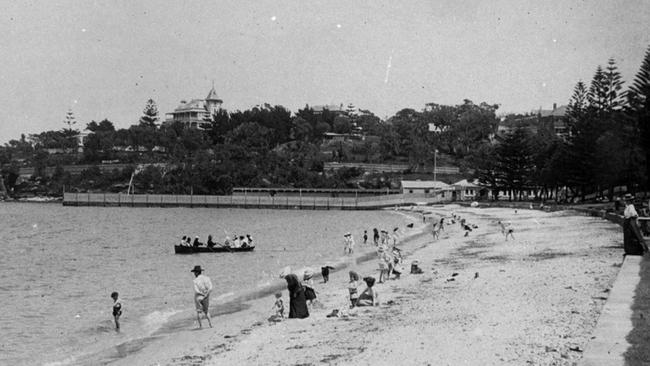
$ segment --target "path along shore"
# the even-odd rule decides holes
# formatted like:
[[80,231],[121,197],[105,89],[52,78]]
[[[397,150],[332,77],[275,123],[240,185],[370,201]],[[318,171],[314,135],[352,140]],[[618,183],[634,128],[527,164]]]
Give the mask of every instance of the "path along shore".
[[[429,235],[416,235],[406,246],[405,268],[409,268],[412,260],[418,260],[424,274],[404,274],[401,279],[374,285],[380,295],[380,306],[343,311],[344,316],[327,318],[332,309],[346,309],[348,270],[333,272],[327,284],[315,281],[321,305],[313,307],[309,318],[272,323],[267,322],[274,299],[268,298],[249,301],[250,308],[239,316],[235,314],[212,318],[216,328],[183,331],[155,342],[116,361],[117,365],[380,365],[410,364],[419,365],[573,365],[582,357],[623,259],[621,229],[616,225],[596,217],[584,216],[572,211],[548,212],[502,208],[479,209],[451,206],[443,208],[422,207],[433,212],[431,218],[450,215],[452,211],[479,227],[466,236],[458,224],[447,225],[438,240]],[[351,265],[361,276],[378,275],[377,261]],[[513,223],[515,239],[506,241],[497,224],[499,220]],[[288,304],[286,289],[282,295]]]

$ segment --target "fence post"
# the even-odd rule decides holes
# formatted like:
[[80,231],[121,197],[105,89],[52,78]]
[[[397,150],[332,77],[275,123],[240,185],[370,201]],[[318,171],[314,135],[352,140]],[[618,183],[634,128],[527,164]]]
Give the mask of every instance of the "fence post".
[[104,191],[103,196],[103,205],[105,208],[106,204],[106,194]]
[[145,203],[146,201],[145,207],[149,207],[149,196],[147,193],[145,196]]

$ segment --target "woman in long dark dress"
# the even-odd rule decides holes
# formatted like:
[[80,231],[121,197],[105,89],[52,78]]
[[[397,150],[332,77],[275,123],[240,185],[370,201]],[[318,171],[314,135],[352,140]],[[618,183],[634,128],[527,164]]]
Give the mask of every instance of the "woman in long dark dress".
[[306,301],[305,292],[305,288],[303,287],[295,274],[289,274],[284,277],[287,283],[287,288],[289,292],[290,301],[289,306],[289,318],[307,318],[309,314]]
[[643,255],[648,249],[647,245],[638,227],[637,222],[638,215],[634,207],[632,195],[626,193],[625,197],[626,205],[624,212],[624,221],[623,225],[624,237],[624,251],[626,255]]

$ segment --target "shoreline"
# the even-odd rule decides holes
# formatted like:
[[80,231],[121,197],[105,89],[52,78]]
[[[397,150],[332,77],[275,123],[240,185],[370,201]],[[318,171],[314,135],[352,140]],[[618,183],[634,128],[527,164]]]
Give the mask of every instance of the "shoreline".
[[[424,210],[440,213],[454,211],[480,227],[465,237],[457,224],[446,226],[441,238],[435,242],[427,235],[416,238],[411,245],[416,249],[405,255],[405,269],[413,259],[417,259],[425,273],[421,275],[405,275],[400,279],[377,285],[381,305],[373,308],[357,308],[338,318],[326,318],[333,308],[343,308],[347,302],[345,287],[347,273],[340,271],[331,275],[329,284],[316,286],[324,307],[313,311],[308,319],[288,320],[272,325],[259,322],[241,330],[235,337],[203,336],[195,337],[188,348],[179,344],[173,357],[158,360],[141,358],[142,364],[188,365],[251,364],[394,364],[406,360],[414,364],[461,364],[476,365],[495,364],[518,365],[529,363],[569,365],[581,358],[581,351],[587,344],[622,260],[620,230],[616,225],[600,219],[569,212],[544,212],[495,208],[479,209],[455,207],[437,208],[425,207]],[[516,240],[505,242],[495,224],[498,219],[512,221],[516,228]],[[356,268],[361,275],[377,275],[376,263],[366,262]]]
[[[177,343],[172,341],[180,335],[184,337],[212,331],[204,327],[203,331],[196,332],[196,320],[194,310],[188,307],[169,318],[161,327],[148,335],[131,338],[124,334],[126,340],[113,347],[87,353],[62,361],[48,363],[48,365],[66,365],[107,364],[116,365],[151,364],[148,360],[151,354],[164,354],[167,349],[177,347]],[[271,283],[262,286],[233,293],[218,294],[211,303],[211,314],[215,330],[223,330],[225,339],[234,338],[238,331],[244,329],[249,329],[262,321],[266,321],[268,305],[273,303],[272,297],[275,292],[282,291],[286,297],[286,283],[279,278]],[[328,262],[335,267],[329,276],[336,275],[339,271],[347,273],[346,268],[372,260],[376,257],[374,245],[369,244],[364,247],[362,239],[355,245],[356,251],[355,255],[350,257],[343,256]],[[409,242],[413,236],[422,235],[423,224],[419,226],[409,229],[403,226],[400,241]],[[391,209],[386,211],[407,217],[407,221],[417,223],[419,219],[411,211],[398,211]],[[314,276],[317,288],[322,280],[319,267]],[[305,267],[315,268],[325,263],[310,263]],[[283,268],[277,268],[278,273]]]
[[[420,275],[405,274],[399,279],[376,285],[380,296],[380,307],[347,310],[347,270],[338,269],[330,274],[330,282],[323,284],[319,273],[315,286],[321,306],[310,308],[310,318],[270,323],[266,320],[271,314],[272,294],[243,302],[248,308],[223,317],[213,316],[214,329],[194,330],[182,327],[174,331],[174,336],[153,337],[148,344],[134,344],[117,351],[120,357],[104,359],[103,365],[174,365],[269,364],[303,363],[308,364],[343,364],[398,363],[406,358],[414,363],[483,365],[488,364],[573,364],[582,354],[572,350],[585,348],[622,259],[620,228],[607,221],[570,211],[548,212],[520,209],[518,215],[508,208],[485,208],[477,209],[454,206],[437,207],[423,206],[416,211],[399,212],[408,215],[429,212],[439,217],[455,211],[480,227],[465,237],[457,224],[446,226],[439,240],[434,241],[424,226],[414,227],[409,241],[403,246],[404,264],[407,273],[412,260],[417,259],[425,273]],[[496,225],[496,219],[512,221],[516,228],[517,240],[505,242]],[[356,259],[347,264],[362,275],[378,276],[376,261],[370,260],[358,263]],[[332,309],[342,309],[342,317],[326,318]],[[420,345],[409,349],[410,340],[421,341]],[[285,301],[287,287],[280,283]],[[409,340],[404,344],[394,339]]]

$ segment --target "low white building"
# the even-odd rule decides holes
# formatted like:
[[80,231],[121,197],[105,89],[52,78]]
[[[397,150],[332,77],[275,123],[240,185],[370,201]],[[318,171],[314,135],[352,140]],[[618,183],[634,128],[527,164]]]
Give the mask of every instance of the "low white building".
[[469,182],[466,178],[453,184],[455,196],[454,199],[463,201],[466,200],[473,200],[477,199],[482,188],[477,181]]
[[437,201],[442,202],[454,200],[454,187],[443,182],[439,181],[424,181],[418,180],[414,181],[402,180],[401,185],[402,194],[406,196],[429,198],[433,198]]

